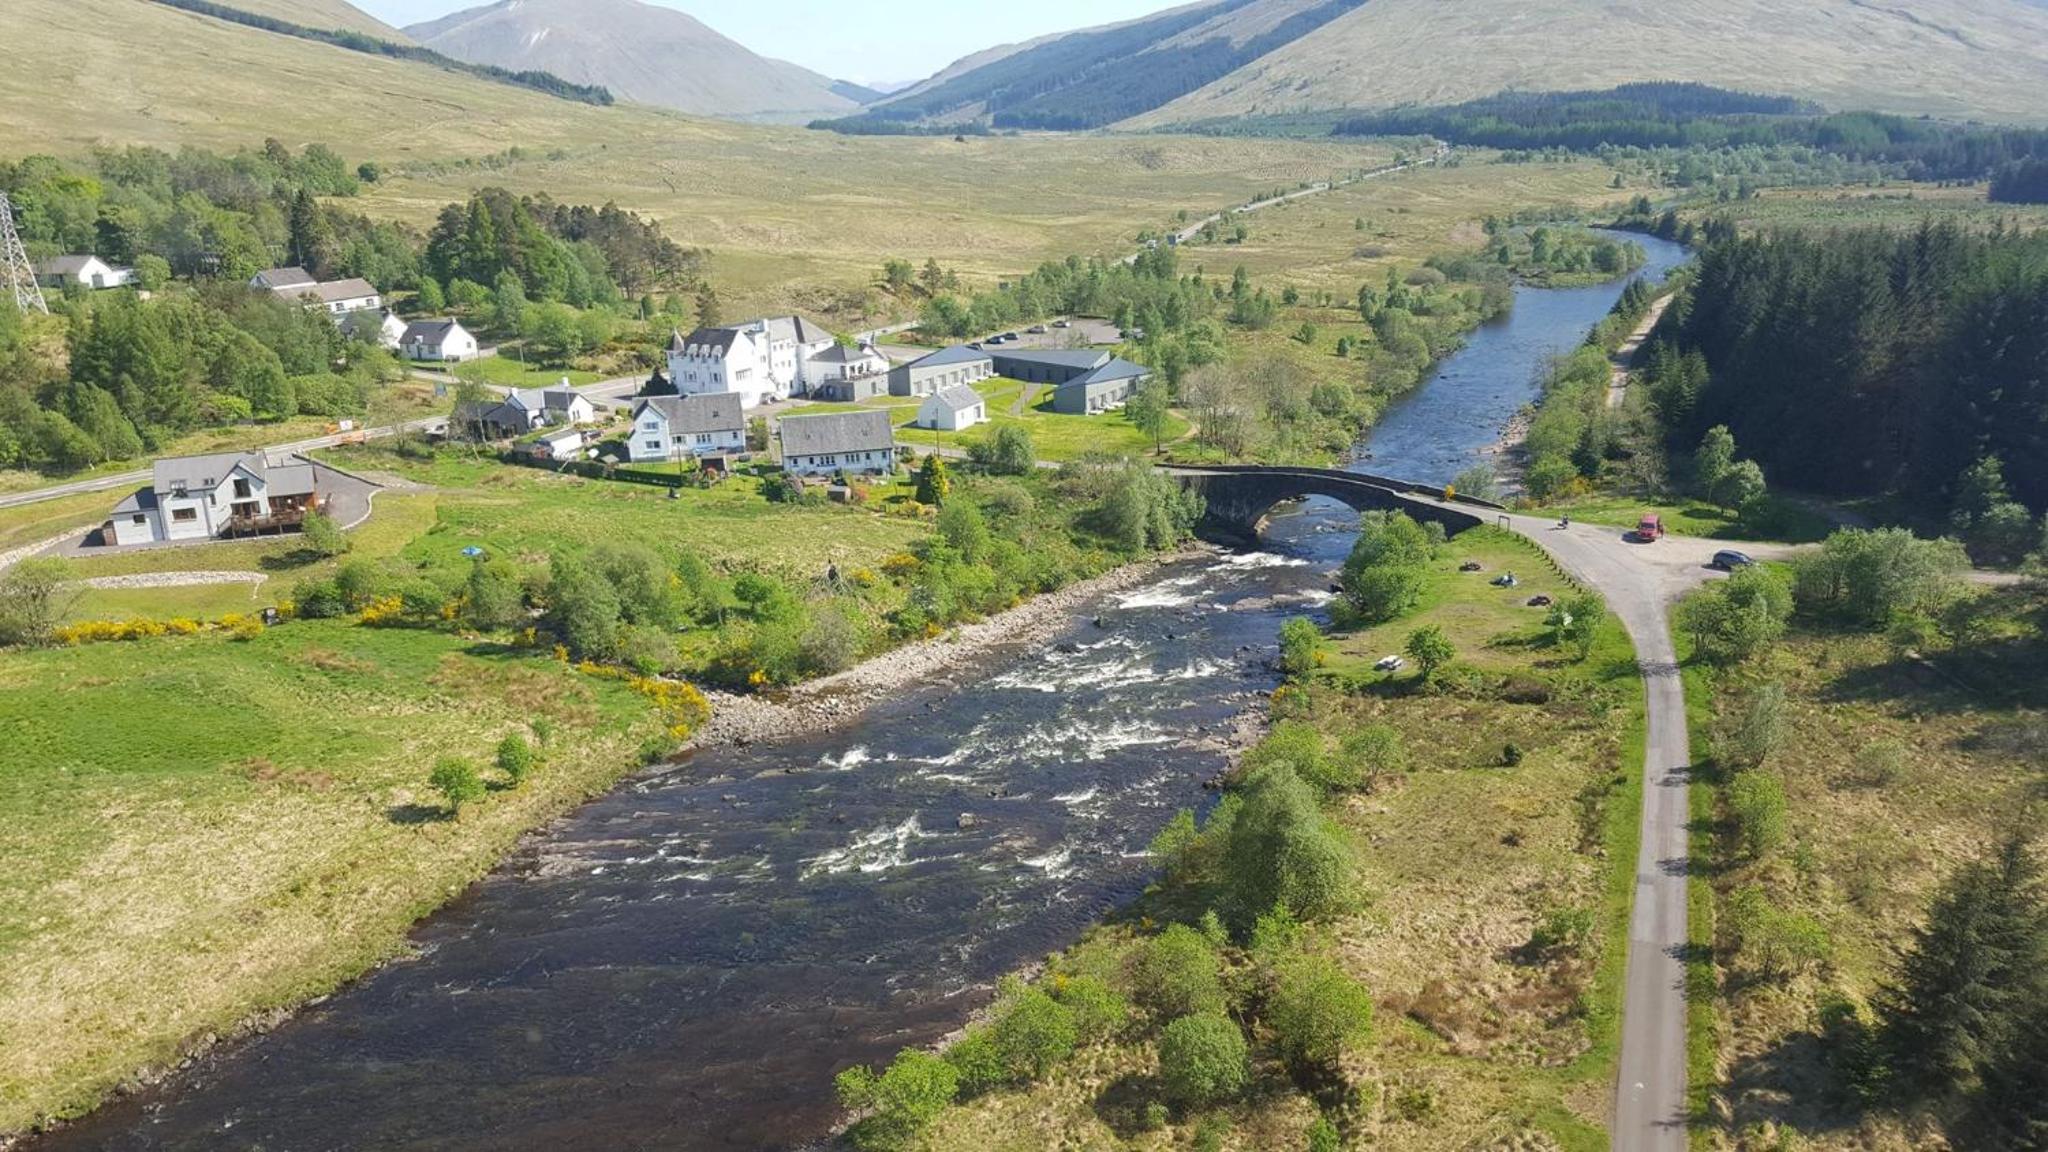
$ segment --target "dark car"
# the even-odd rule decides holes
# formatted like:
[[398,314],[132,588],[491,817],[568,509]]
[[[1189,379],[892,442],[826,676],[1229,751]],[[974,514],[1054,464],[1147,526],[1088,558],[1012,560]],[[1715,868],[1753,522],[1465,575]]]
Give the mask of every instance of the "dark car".
[[1710,563],[1713,568],[1730,572],[1755,565],[1755,560],[1747,554],[1736,550],[1723,550],[1715,553]]
[[1038,335],[1042,335],[1047,333],[1047,327],[1042,324],[1031,326],[1027,331],[1031,334]]

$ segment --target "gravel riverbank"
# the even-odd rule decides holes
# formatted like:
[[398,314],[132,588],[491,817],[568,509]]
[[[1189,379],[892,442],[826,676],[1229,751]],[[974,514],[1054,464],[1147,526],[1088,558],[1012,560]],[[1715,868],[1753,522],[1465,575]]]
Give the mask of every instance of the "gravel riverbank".
[[714,715],[693,741],[692,749],[738,746],[822,732],[852,721],[871,703],[889,693],[914,687],[1001,644],[1046,640],[1072,624],[1074,610],[1099,595],[1130,589],[1143,583],[1169,562],[1216,551],[1207,545],[1194,545],[1184,550],[1140,561],[1036,597],[992,617],[953,629],[938,637],[898,647],[833,676],[803,684],[773,697],[707,692]]

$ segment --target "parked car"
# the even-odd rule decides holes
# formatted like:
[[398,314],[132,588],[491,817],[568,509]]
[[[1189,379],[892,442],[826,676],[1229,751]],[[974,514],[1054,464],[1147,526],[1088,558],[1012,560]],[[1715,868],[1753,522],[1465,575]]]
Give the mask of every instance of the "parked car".
[[1735,550],[1722,550],[1715,553],[1710,563],[1712,567],[1724,571],[1730,572],[1755,565],[1755,560],[1746,553]]
[[1072,326],[1069,320],[1063,318],[1053,322],[1052,327],[1059,329],[1068,329]]
[[1030,334],[1037,335],[1047,334],[1048,330],[1046,325],[1040,324],[1031,327],[1026,331]]
[[1646,543],[1661,539],[1665,534],[1665,529],[1661,522],[1661,516],[1654,514],[1645,514],[1640,520],[1634,532],[1634,536],[1638,541]]
[[1401,670],[1405,665],[1405,659],[1398,655],[1389,655],[1378,661],[1374,667],[1377,672],[1395,672]]
[[1003,333],[1002,339],[1007,342],[1013,342],[1020,339],[1020,333],[1013,331]]

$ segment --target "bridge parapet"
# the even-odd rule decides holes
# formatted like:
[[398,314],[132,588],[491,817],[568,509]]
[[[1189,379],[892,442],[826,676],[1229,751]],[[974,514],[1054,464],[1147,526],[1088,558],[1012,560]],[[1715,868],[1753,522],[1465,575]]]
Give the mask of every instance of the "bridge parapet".
[[1398,480],[1334,469],[1246,465],[1163,469],[1190,490],[1203,495],[1208,508],[1201,528],[1205,535],[1239,544],[1256,541],[1264,518],[1280,503],[1312,496],[1324,496],[1338,500],[1359,511],[1401,511],[1420,521],[1440,523],[1452,535],[1487,523],[1488,513],[1501,510],[1499,504],[1462,498],[1449,505],[1440,500],[1440,489]]

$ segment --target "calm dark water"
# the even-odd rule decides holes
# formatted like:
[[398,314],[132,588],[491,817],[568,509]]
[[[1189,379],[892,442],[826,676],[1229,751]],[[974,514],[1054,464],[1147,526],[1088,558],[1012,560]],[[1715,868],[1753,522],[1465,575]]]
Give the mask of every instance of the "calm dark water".
[[[1462,350],[1445,360],[1420,387],[1395,403],[1362,442],[1358,464],[1368,471],[1422,483],[1445,484],[1479,460],[1517,411],[1538,397],[1542,371],[1551,357],[1576,347],[1613,306],[1628,280],[1584,288],[1556,290],[1520,289],[1511,312],[1473,332]],[[1614,237],[1643,244],[1648,262],[1634,275],[1658,282],[1689,258],[1683,246],[1651,236],[1614,232]]]
[[[636,779],[560,821],[414,934],[420,956],[381,970],[277,1030],[35,1144],[38,1149],[219,1149],[303,1152],[349,1149],[790,1149],[819,1138],[832,1122],[831,1075],[956,1028],[1002,974],[1066,944],[1148,881],[1144,847],[1177,808],[1202,805],[1228,721],[1275,682],[1266,668],[1283,618],[1318,608],[1355,532],[1355,514],[1317,499],[1272,521],[1264,551],[1172,565],[1145,587],[1085,606],[1059,643],[994,652],[921,691],[877,705],[856,725],[822,737],[702,756],[667,773]],[[1521,294],[1513,317],[1480,333],[1373,436],[1371,469],[1421,480],[1449,479],[1530,396],[1535,368],[1604,315],[1622,286]],[[1652,241],[1650,271],[1661,276],[1683,253]]]

